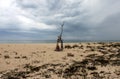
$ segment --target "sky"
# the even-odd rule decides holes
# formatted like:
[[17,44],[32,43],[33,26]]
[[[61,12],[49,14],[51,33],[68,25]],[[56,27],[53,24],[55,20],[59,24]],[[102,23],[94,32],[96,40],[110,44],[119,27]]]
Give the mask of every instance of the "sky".
[[120,40],[120,0],[0,0],[0,40],[56,40],[57,37],[60,33],[60,28],[62,23],[65,22],[64,27],[63,35],[62,39],[77,40]]

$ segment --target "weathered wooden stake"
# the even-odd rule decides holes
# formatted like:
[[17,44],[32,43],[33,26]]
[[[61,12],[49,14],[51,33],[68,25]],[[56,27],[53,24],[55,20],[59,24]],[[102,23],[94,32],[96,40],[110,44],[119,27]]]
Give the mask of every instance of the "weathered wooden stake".
[[[62,35],[63,31],[64,21],[63,24],[61,26],[61,32],[59,36],[58,37],[56,47],[55,51],[62,51],[63,49],[63,44]],[[61,46],[59,46],[59,43],[61,43]]]

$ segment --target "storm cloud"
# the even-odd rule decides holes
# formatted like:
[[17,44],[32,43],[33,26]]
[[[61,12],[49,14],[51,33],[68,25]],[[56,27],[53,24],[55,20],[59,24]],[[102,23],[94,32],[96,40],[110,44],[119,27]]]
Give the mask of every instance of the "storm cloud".
[[60,26],[64,20],[64,23],[65,21],[63,36],[64,39],[86,40],[120,40],[120,0],[0,0],[0,40],[6,40],[10,39],[14,40],[20,39],[27,40],[37,40],[56,39],[60,32]]

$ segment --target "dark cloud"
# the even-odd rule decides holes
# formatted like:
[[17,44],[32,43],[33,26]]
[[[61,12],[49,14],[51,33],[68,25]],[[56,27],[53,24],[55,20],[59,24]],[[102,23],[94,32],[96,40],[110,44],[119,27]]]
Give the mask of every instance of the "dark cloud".
[[50,1],[52,0],[47,0],[47,4],[49,4],[47,6],[50,11],[56,10],[54,11],[61,9],[62,5],[62,1],[64,0],[54,0]]
[[120,13],[115,14],[117,15],[112,15],[104,20],[99,26],[100,27],[95,28],[96,32],[96,34],[94,38],[96,39],[100,39],[109,40],[107,39],[115,40],[119,40],[120,38],[120,33],[119,35],[120,31],[120,15],[119,17]]
[[115,0],[117,1],[111,0],[103,0],[105,1],[99,0],[10,0],[12,1],[6,0],[7,3],[5,3],[1,2],[0,9],[0,18],[0,35],[3,37],[0,37],[0,39],[9,39],[8,35],[9,36],[13,38],[9,38],[11,39],[56,39],[60,32],[60,27],[63,21],[65,22],[63,36],[64,39],[78,39],[93,40],[98,39],[102,40],[107,39],[105,40],[110,40],[115,39],[113,40],[120,39],[119,37],[120,37],[119,33],[120,27],[119,29],[120,21],[120,9],[119,11],[120,0]]
[[34,9],[39,7],[36,2],[35,4],[33,1],[23,0],[16,0],[17,4],[17,6],[25,9],[27,8],[30,9],[28,8]]

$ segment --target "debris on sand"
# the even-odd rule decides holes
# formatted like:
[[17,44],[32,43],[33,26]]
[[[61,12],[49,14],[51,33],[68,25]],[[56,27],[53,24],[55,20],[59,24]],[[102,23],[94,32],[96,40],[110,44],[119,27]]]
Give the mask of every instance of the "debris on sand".
[[67,53],[67,56],[70,57],[74,57],[74,54],[70,53]]
[[[65,50],[58,54],[59,53],[49,53],[47,50],[41,51],[35,50],[34,52],[30,51],[31,52],[29,56],[29,54],[21,54],[19,55],[18,51],[13,53],[13,49],[12,52],[12,54],[11,51],[4,51],[0,52],[0,59],[4,58],[5,62],[0,61],[2,63],[6,65],[6,66],[8,65],[12,67],[13,67],[13,69],[7,69],[3,71],[1,69],[0,74],[0,79],[88,79],[86,78],[93,79],[102,79],[106,78],[108,79],[112,79],[112,75],[115,75],[116,78],[119,79],[120,73],[119,67],[120,65],[120,43],[114,43],[112,42],[108,43],[101,42],[97,43],[87,43],[87,45],[85,44],[80,43],[80,44],[65,45]],[[14,68],[13,65],[13,61],[11,60],[15,60],[15,65],[16,63],[16,62],[25,60],[25,64],[24,62],[21,64],[16,67],[18,68]],[[50,58],[48,57],[53,58],[53,59],[54,60],[50,59],[50,63],[48,59],[46,61],[46,58]],[[54,57],[56,56],[59,58]],[[58,55],[59,55],[61,56],[57,56]],[[15,49],[14,51],[16,51]],[[10,52],[11,54],[9,54]],[[30,56],[32,55],[32,57]],[[9,47],[10,49],[10,46]],[[31,57],[31,60],[30,58]]]

